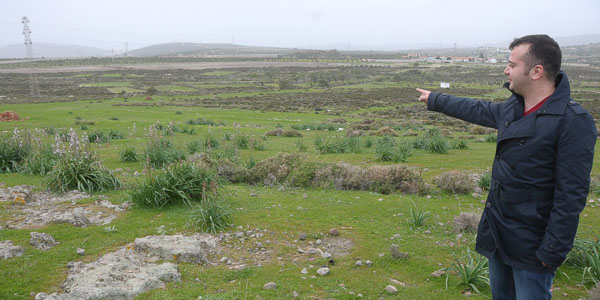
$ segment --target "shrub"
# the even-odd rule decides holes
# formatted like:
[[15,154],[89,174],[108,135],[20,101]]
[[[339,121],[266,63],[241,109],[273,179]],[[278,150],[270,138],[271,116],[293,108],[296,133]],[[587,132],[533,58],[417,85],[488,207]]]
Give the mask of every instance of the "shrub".
[[138,161],[137,154],[135,148],[131,147],[128,147],[120,151],[119,158],[120,156],[120,162],[127,163],[132,162],[136,162]]
[[207,200],[193,207],[191,215],[188,220],[188,226],[201,231],[215,234],[218,232],[226,230],[232,223],[232,217],[230,208],[222,202],[217,200]]
[[213,136],[209,134],[205,139],[205,141],[204,145],[207,149],[218,148],[219,146],[219,142],[216,137]]
[[124,137],[124,133],[120,131],[116,130],[110,129],[107,135],[109,139],[123,139]]
[[136,205],[142,207],[162,208],[167,206],[183,204],[190,207],[195,203],[210,201],[217,199],[219,182],[216,174],[208,168],[204,168],[192,163],[178,163],[170,165],[166,168],[148,174],[144,182],[138,183],[129,193],[130,200]]
[[253,149],[257,151],[264,151],[265,149],[265,145],[261,143],[257,140],[252,140],[251,144]]
[[454,150],[455,149],[464,150],[468,149],[468,142],[464,139],[460,138],[462,139],[457,140],[453,145]]
[[296,148],[297,146],[298,151],[302,152],[306,152],[307,150],[307,148],[301,140],[302,139],[297,139],[295,142]]
[[375,149],[376,159],[383,161],[406,162],[408,158],[411,154],[410,148],[405,144],[401,144],[397,145],[393,139],[389,136],[385,136],[379,139],[376,144]]
[[144,154],[148,165],[154,168],[159,168],[176,161],[185,159],[185,153],[180,150],[175,148],[172,144],[170,140],[166,139],[160,139],[154,138],[149,141],[146,147]]
[[[455,261],[447,271],[453,271],[458,274],[460,281],[457,285],[461,285],[476,292],[476,293],[481,294],[479,289],[483,287],[489,286],[488,267],[488,259],[468,249],[467,248],[466,254],[460,259],[455,257]],[[449,272],[446,272],[446,290],[447,287]]]
[[291,129],[293,130],[284,130],[281,128],[276,128],[275,130],[269,131],[265,133],[265,136],[275,136],[294,137],[302,137],[302,133],[301,135],[298,131]]
[[380,136],[390,136],[397,137],[398,135],[395,130],[388,126],[383,126],[385,127],[381,127],[375,134],[375,135]]
[[463,232],[463,231],[475,233],[477,230],[480,219],[480,215],[476,213],[462,212],[459,215],[454,217],[454,228],[456,232]]
[[28,131],[22,132],[15,128],[13,131],[11,136],[4,136],[0,138],[0,172],[13,172],[17,170],[19,166],[26,158],[30,154],[32,147],[31,135]]
[[400,251],[399,246],[395,244],[392,244],[390,247],[390,253],[392,258],[396,259],[400,259],[405,260],[409,258],[409,254],[405,252]]
[[262,182],[270,176],[268,175],[274,176],[278,181],[283,182],[288,176],[292,169],[296,168],[307,161],[306,156],[299,154],[279,153],[278,155],[266,159],[257,163],[251,171],[251,175],[249,179],[251,183],[258,183]]
[[458,171],[450,171],[440,175],[440,176],[436,178],[435,182],[438,187],[443,190],[452,193],[462,194],[466,194],[473,191],[474,187],[473,181],[469,178],[468,174],[462,173]]
[[247,182],[250,175],[248,168],[238,165],[226,159],[219,159],[217,162],[217,171],[219,176],[227,180],[232,183],[238,183]]

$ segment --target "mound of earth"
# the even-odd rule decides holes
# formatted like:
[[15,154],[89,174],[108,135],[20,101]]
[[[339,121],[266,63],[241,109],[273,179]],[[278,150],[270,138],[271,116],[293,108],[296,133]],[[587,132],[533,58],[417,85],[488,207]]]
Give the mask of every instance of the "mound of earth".
[[16,121],[20,120],[20,119],[19,115],[15,112],[9,111],[5,111],[5,112],[0,114],[0,121]]

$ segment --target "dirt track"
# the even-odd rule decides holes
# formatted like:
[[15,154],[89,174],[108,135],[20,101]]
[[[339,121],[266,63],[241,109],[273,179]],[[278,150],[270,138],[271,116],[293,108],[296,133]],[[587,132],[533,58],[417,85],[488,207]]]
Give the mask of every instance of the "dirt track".
[[[341,63],[309,62],[275,62],[253,61],[245,61],[243,62],[208,62],[186,63],[166,63],[144,64],[118,65],[75,66],[61,67],[35,68],[35,73],[50,73],[73,72],[91,72],[102,71],[125,70],[171,70],[175,69],[192,70],[217,69],[230,68],[257,68],[280,67],[337,67],[349,64]],[[31,72],[31,68],[17,68],[13,69],[0,69],[0,73],[27,73]]]

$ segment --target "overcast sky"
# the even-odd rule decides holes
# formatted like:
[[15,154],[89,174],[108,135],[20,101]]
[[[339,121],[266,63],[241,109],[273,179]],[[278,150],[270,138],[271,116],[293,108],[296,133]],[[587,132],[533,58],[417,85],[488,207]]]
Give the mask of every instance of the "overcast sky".
[[149,0],[107,0],[99,1],[77,0],[0,0],[0,46],[23,43],[21,17],[29,17],[33,44],[43,42],[89,46],[105,49],[123,49],[126,41],[130,50],[154,44],[172,42],[223,43],[260,46],[305,47],[320,47],[330,45],[370,46],[376,48],[393,45],[430,44],[448,45],[456,43],[458,47],[504,41],[528,34],[545,33],[554,37],[600,33],[600,0],[510,0],[506,1],[468,0],[365,0],[361,1],[349,0],[200,0],[196,1],[178,0],[161,1]]

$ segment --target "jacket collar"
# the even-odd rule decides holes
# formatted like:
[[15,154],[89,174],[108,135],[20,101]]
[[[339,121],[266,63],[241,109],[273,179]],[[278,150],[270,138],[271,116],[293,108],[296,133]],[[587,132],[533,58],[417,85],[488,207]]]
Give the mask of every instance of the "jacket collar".
[[[556,89],[552,95],[548,99],[544,104],[536,113],[539,114],[564,114],[567,104],[570,99],[570,87],[568,79],[566,74],[562,71],[560,71],[556,79],[555,84]],[[522,110],[524,106],[524,100],[522,96],[511,91],[518,101],[520,105]],[[509,89],[509,84],[507,81],[504,85],[505,88]],[[523,112],[521,112],[519,117],[517,112],[515,112],[517,118],[523,116]],[[519,109],[516,106],[515,109]]]

